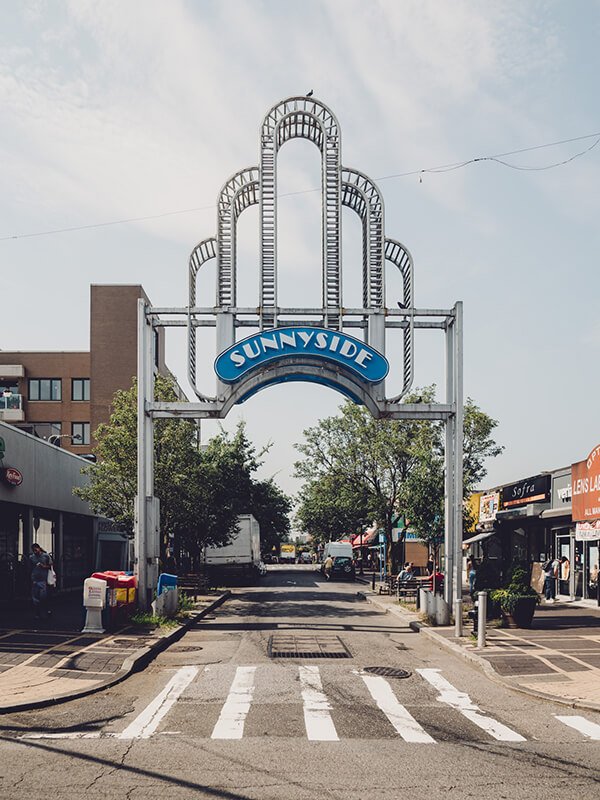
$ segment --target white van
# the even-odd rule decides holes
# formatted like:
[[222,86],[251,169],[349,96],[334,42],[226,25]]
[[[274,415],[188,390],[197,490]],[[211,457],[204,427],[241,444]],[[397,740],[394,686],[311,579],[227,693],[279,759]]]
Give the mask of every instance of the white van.
[[330,555],[332,558],[339,557],[347,557],[352,558],[352,545],[348,542],[335,542],[331,541],[326,543],[323,552],[322,561],[324,562]]

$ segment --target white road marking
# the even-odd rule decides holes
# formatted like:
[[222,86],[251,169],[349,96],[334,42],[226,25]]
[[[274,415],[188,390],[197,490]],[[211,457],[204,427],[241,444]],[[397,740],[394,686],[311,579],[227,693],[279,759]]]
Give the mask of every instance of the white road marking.
[[299,675],[302,688],[302,695],[304,706],[304,713],[305,725],[308,739],[312,741],[340,741],[330,714],[331,706],[323,690],[318,666],[299,666]]
[[239,739],[243,737],[244,724],[251,705],[254,688],[254,676],[256,667],[238,667],[227,698],[211,736],[212,739]]
[[159,694],[130,724],[125,730],[116,735],[118,739],[149,738],[155,731],[161,721],[185,689],[197,675],[199,667],[189,666],[179,669]]
[[500,741],[526,741],[525,737],[522,736],[501,723],[481,713],[481,709],[472,702],[468,694],[459,691],[449,683],[446,679],[442,677],[439,669],[417,669],[419,674],[440,692],[439,701],[456,709],[473,723],[487,732],[494,738]]
[[589,721],[584,717],[575,715],[569,716],[554,715],[558,720],[566,725],[571,727],[583,734],[594,740],[600,740],[600,725]]
[[424,730],[404,706],[400,704],[395,696],[389,683],[383,677],[366,674],[360,674],[374,700],[396,730],[405,741],[417,743],[435,743],[434,739],[428,734]]
[[99,738],[104,735],[99,732],[91,732],[87,733],[83,732],[66,732],[62,733],[33,733],[25,734],[19,737],[21,739],[92,739]]

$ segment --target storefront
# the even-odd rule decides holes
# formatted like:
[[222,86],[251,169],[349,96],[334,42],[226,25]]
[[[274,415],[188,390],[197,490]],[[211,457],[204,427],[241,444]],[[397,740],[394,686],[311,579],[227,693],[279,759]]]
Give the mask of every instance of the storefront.
[[500,536],[502,544],[502,558],[505,572],[512,564],[519,564],[526,568],[530,568],[532,564],[542,560],[548,548],[547,529],[543,516],[550,507],[552,478],[550,473],[544,473],[504,486],[500,489],[500,507],[495,519],[500,528]]
[[574,574],[572,580],[572,587],[574,596],[600,603],[598,582],[600,531],[600,444],[590,452],[587,459],[573,464],[571,468],[572,494],[572,517],[574,524],[572,540],[572,562],[574,566]]
[[62,449],[0,422],[0,603],[8,604],[14,598],[28,595],[30,590],[28,559],[32,543],[36,542],[52,555],[56,568],[59,591],[81,586],[85,577],[89,576],[93,570],[96,540],[97,518],[90,510],[88,505],[73,494],[73,487],[85,485],[87,478],[81,475],[81,470],[88,462]]

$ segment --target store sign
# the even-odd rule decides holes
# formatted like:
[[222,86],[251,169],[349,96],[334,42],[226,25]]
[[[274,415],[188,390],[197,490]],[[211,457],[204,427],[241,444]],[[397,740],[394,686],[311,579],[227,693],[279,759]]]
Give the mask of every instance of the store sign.
[[588,521],[600,518],[600,444],[591,451],[587,459],[573,464],[571,469],[572,487],[572,517],[574,521]]
[[592,522],[576,522],[575,539],[578,541],[588,541],[600,539],[600,520],[596,520]]
[[18,470],[14,468],[10,467],[0,468],[0,477],[3,482],[8,485],[15,487],[21,485],[23,481],[23,477],[22,473]]
[[548,502],[550,498],[551,482],[551,475],[540,475],[503,487],[501,491],[501,500],[502,508],[509,508],[526,505],[535,502]]
[[499,509],[499,505],[500,497],[499,492],[495,492],[481,495],[479,506],[479,522],[489,522],[495,520],[497,512]]
[[275,361],[290,358],[304,358],[314,361],[327,361],[348,370],[365,382],[378,383],[385,378],[389,370],[389,363],[385,357],[366,343],[340,332],[321,328],[303,327],[287,327],[259,333],[240,341],[220,354],[215,361],[215,371],[220,379],[227,383],[234,383],[253,370]]

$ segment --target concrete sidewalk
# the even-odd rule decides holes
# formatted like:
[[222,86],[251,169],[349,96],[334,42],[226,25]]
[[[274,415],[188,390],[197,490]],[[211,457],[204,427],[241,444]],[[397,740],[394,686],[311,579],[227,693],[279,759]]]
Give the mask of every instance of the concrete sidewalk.
[[0,630],[0,713],[19,711],[65,701],[96,692],[121,681],[133,672],[143,668],[160,652],[182,636],[193,625],[224,601],[231,592],[227,591],[220,594],[199,598],[195,609],[186,621],[174,627],[153,629],[130,625],[105,634],[81,633],[83,619],[79,594],[68,597],[58,598],[48,621],[35,623],[29,609],[6,612]]
[[600,609],[578,606],[569,602],[552,605],[541,605],[536,610],[532,627],[528,629],[487,628],[487,647],[478,650],[476,640],[472,635],[472,624],[465,624],[462,637],[456,639],[454,627],[430,627],[422,622],[421,615],[403,608],[394,597],[376,594],[365,588],[361,593],[369,602],[400,617],[404,622],[448,649],[480,666],[490,678],[514,690],[574,707],[600,710]]

